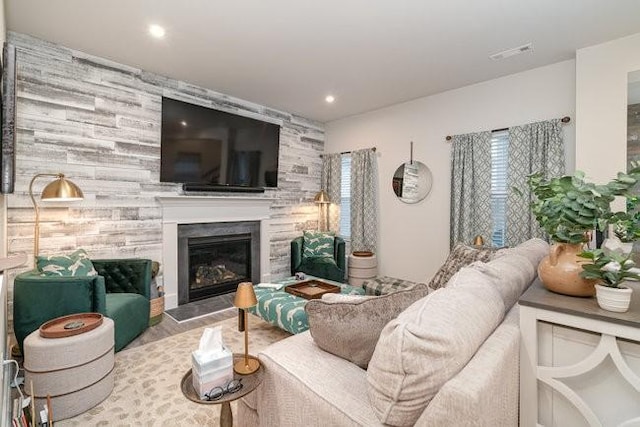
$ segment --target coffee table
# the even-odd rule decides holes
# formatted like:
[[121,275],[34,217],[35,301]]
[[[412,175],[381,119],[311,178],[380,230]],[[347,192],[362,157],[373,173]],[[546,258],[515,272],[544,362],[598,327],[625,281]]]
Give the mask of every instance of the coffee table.
[[[231,410],[230,403],[254,391],[260,384],[263,378],[263,369],[261,365],[258,370],[251,374],[243,375],[234,372],[234,379],[242,379],[242,388],[234,393],[223,395],[219,400],[210,401],[201,399],[196,391],[193,387],[192,378],[192,369],[186,372],[181,381],[181,389],[186,398],[192,401],[203,404],[221,404],[220,427],[232,427],[233,423],[233,419]],[[244,359],[244,354],[233,353],[233,359],[234,363],[240,360]],[[248,357],[256,359],[253,355]]]
[[268,288],[256,286],[254,288],[257,299],[257,305],[248,309],[248,312],[256,315],[269,323],[293,334],[297,334],[305,331],[309,329],[308,319],[304,308],[308,300],[288,293],[283,290],[285,286],[313,279],[339,286],[342,294],[359,295],[364,295],[364,289],[360,287],[356,287],[346,284],[308,275],[304,280],[297,280],[292,277],[275,282],[284,286],[280,289]]

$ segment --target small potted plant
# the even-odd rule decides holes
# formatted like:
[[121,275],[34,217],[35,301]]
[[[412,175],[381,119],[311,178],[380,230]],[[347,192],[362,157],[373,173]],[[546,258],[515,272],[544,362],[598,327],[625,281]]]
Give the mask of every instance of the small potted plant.
[[630,304],[632,289],[625,285],[625,281],[640,281],[640,270],[634,268],[635,264],[631,259],[629,255],[621,255],[615,252],[608,255],[601,249],[595,249],[595,250],[583,251],[580,256],[592,262],[582,264],[582,271],[581,276],[586,279],[596,280],[598,282],[595,286],[596,290],[596,296],[598,304],[602,309],[615,312],[626,312]]

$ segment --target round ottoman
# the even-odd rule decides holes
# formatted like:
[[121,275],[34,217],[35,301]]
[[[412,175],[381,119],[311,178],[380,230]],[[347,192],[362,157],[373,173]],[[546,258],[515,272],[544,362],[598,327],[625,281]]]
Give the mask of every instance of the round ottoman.
[[377,259],[375,254],[368,256],[355,256],[351,254],[348,261],[349,265],[348,271],[348,281],[351,286],[361,286],[367,280],[375,278],[377,275]]
[[98,404],[111,394],[114,383],[114,322],[105,316],[101,325],[90,331],[65,338],[42,338],[38,329],[31,333],[24,341],[25,390],[30,392],[32,381],[37,411],[45,405],[48,394],[51,398],[53,421],[69,418],[84,412]]

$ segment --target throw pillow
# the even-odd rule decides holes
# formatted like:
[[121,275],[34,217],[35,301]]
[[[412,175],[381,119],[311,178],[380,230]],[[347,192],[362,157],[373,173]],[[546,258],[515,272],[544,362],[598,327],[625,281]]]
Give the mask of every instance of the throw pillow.
[[303,231],[303,258],[320,257],[334,257],[334,238],[333,233],[313,231]]
[[486,262],[491,258],[495,251],[493,248],[481,248],[473,247],[461,244],[457,244],[453,249],[445,262],[436,273],[429,283],[429,286],[433,289],[438,289],[446,286],[449,280],[460,268],[468,265],[475,261],[481,261]]
[[411,305],[383,329],[367,369],[368,396],[374,411],[382,423],[397,426],[407,426],[414,425],[424,410],[443,385],[463,369],[479,348],[504,317],[504,305],[500,296],[487,278],[453,288],[439,289]]
[[36,265],[42,276],[58,276],[62,277],[83,276],[96,276],[97,273],[85,250],[80,249],[69,255],[47,256],[48,257],[40,256],[37,257]]
[[387,276],[379,276],[377,277],[363,282],[362,286],[365,290],[365,295],[382,295],[394,292],[399,290],[411,288],[418,283]]
[[328,294],[320,300],[310,300],[305,307],[309,322],[311,334],[317,344],[321,349],[352,362],[361,367],[366,369],[373,353],[381,331],[389,321],[393,319],[415,301],[427,295],[430,289],[425,284],[417,284],[411,289],[404,290],[381,296],[341,296],[337,294]]

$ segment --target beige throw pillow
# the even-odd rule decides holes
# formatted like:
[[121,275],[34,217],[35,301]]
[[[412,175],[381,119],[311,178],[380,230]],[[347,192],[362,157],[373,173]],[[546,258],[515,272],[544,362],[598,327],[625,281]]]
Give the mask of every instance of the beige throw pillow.
[[414,302],[427,295],[429,290],[426,284],[418,284],[412,288],[381,296],[341,296],[337,294],[327,294],[322,300],[311,300],[304,306],[308,316],[311,334],[317,344],[321,349],[352,362],[361,367],[366,369],[379,337],[380,333],[386,324]]
[[459,282],[456,287],[440,289],[411,305],[395,319],[389,322],[382,332],[367,370],[368,395],[373,408],[382,423],[397,426],[414,425],[431,400],[448,380],[461,371],[477,350],[500,322],[504,315],[504,305],[501,297],[488,278],[479,277],[465,283]]

